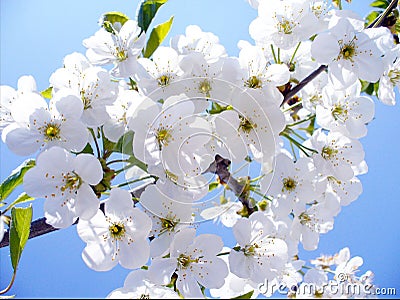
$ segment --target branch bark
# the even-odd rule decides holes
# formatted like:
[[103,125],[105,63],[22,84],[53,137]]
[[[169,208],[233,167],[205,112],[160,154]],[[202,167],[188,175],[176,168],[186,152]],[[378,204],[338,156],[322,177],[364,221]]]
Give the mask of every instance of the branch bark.
[[217,154],[215,157],[215,160],[204,173],[210,172],[216,174],[219,178],[221,182],[226,183],[229,187],[237,196],[239,200],[242,204],[247,210],[249,215],[250,215],[255,211],[247,198],[243,196],[244,186],[237,181],[230,173],[228,169],[231,163],[230,159],[226,159]]
[[[46,218],[43,217],[36,220],[31,223],[30,233],[29,235],[29,239],[33,238],[59,230],[59,228],[56,228],[46,223]],[[3,239],[0,243],[0,249],[9,245],[9,229],[4,235]],[[145,189],[146,186],[145,186],[131,192],[133,197],[138,198],[139,198],[142,193]],[[100,208],[103,212],[104,210],[104,205],[101,205]],[[79,219],[78,219],[72,224],[75,225],[78,223]],[[136,202],[138,201],[133,201]]]
[[[247,210],[249,215],[253,213],[254,209],[246,198],[242,196],[244,186],[237,181],[230,173],[228,169],[231,163],[231,161],[220,156],[221,155],[216,155],[215,160],[204,173],[210,172],[216,174],[222,182],[226,183],[229,187],[238,197],[241,203],[245,206]],[[31,223],[31,229],[29,239],[37,237],[55,231],[60,230],[48,224],[47,225],[45,218],[41,218],[36,220]],[[0,249],[9,245],[9,230],[4,235],[3,239],[0,243]],[[133,197],[139,198],[144,191],[147,185],[131,192]],[[104,211],[104,205],[101,205],[100,209]],[[74,225],[78,224],[79,219],[73,224]],[[135,203],[137,202],[135,199]]]

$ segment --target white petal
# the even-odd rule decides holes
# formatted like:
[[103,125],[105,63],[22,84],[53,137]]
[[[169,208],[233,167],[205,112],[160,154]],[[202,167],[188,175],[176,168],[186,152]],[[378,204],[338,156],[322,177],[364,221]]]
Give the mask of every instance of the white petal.
[[186,276],[183,276],[183,274],[179,274],[176,283],[176,285],[180,293],[186,298],[194,298],[199,299],[204,298],[204,297],[199,286],[197,282],[194,278],[190,273],[186,273]]
[[147,239],[139,239],[130,244],[123,242],[119,243],[120,250],[119,255],[119,259],[121,266],[129,269],[133,269],[138,268],[146,264],[149,258],[150,251],[150,247]]
[[65,203],[63,199],[47,199],[44,204],[44,215],[46,219],[46,223],[51,225],[56,228],[66,228],[70,226],[74,223],[76,219],[76,215],[74,210],[69,202]]
[[173,274],[177,266],[177,260],[174,258],[155,258],[157,259],[153,259],[152,263],[149,269],[148,274],[150,280],[157,284],[167,284],[170,282],[172,274]]
[[104,242],[100,244],[96,242],[97,243],[88,243],[83,252],[82,253],[82,258],[88,267],[96,271],[106,271],[110,270],[117,264],[118,260],[113,259],[114,249],[112,244],[108,242]]
[[76,197],[76,203],[75,207],[77,216],[82,219],[88,220],[92,218],[97,212],[100,206],[100,203],[94,192],[89,185],[83,183],[79,189],[78,189]]
[[7,133],[6,138],[5,136],[5,141],[7,145],[11,151],[18,155],[24,156],[35,153],[39,148],[43,142],[43,137],[35,132],[30,130],[26,128],[15,128]]
[[229,273],[229,271],[226,263],[223,259],[215,257],[216,258],[206,258],[207,263],[202,263],[193,265],[195,277],[199,283],[207,288],[220,288],[224,284],[225,280]]
[[251,234],[251,224],[249,220],[244,218],[240,219],[239,219],[233,227],[233,231],[235,238],[239,245],[243,247],[246,245],[250,244]]
[[82,100],[77,97],[77,96],[73,94],[72,90],[66,89],[62,89],[56,93],[51,101],[51,105],[54,105],[59,113],[59,114],[68,119],[72,118],[75,119],[79,119],[83,112],[83,104]]
[[177,256],[181,253],[186,251],[190,244],[192,244],[197,231],[193,228],[185,228],[176,234],[173,241],[171,245],[171,256],[173,257]]
[[77,232],[81,239],[85,242],[99,242],[103,239],[103,235],[108,236],[109,224],[106,220],[104,213],[100,210],[98,210],[95,216],[89,220],[80,220],[77,225]]
[[75,158],[73,162],[74,166],[74,171],[86,182],[92,185],[96,185],[102,180],[103,176],[103,172],[102,167],[98,159],[94,155],[83,153],[85,154],[80,154]]
[[219,236],[212,234],[201,234],[194,239],[193,244],[189,247],[190,251],[193,249],[203,249],[202,255],[211,256],[218,254],[222,249],[223,247],[223,242],[220,236]]
[[322,33],[317,36],[313,42],[311,48],[311,55],[316,59],[318,63],[324,64],[328,64],[334,60],[339,55],[340,49],[337,39],[332,35],[328,33]]

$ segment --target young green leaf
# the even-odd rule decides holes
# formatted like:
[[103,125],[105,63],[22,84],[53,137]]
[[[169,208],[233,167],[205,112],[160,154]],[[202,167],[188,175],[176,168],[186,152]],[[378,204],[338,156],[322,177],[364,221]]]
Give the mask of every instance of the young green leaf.
[[254,292],[254,290],[251,291],[245,294],[232,298],[230,299],[250,299]]
[[143,171],[148,172],[147,165],[138,159],[133,155],[131,155],[128,160],[130,164],[138,167],[143,170]]
[[144,57],[149,58],[160,45],[163,41],[169,32],[172,25],[173,19],[173,15],[167,22],[160,24],[153,29],[150,35],[150,37],[147,43],[146,48],[144,55]]
[[211,182],[209,185],[209,192],[210,192],[217,188],[219,184],[218,182]]
[[11,211],[11,215],[12,219],[10,227],[10,255],[12,264],[14,271],[16,270],[23,250],[28,239],[30,231],[30,227],[32,219],[32,206],[25,208],[13,208]]
[[128,131],[121,137],[115,145],[113,150],[116,152],[122,153],[128,155],[133,155],[133,144],[134,132],[132,131]]
[[40,92],[40,93],[42,96],[43,97],[47,99],[51,99],[52,95],[52,89],[53,89],[52,87],[48,87],[48,88]]
[[105,21],[109,22],[112,24],[116,23],[120,23],[122,27],[125,23],[125,22],[129,20],[129,17],[124,14],[120,12],[107,12],[102,15],[102,25],[101,23],[102,27]]
[[374,20],[378,18],[380,14],[380,12],[376,11],[372,11],[372,13],[371,11],[367,17],[366,18],[367,23],[366,21],[367,26],[368,25],[371,24]]
[[16,200],[15,200],[8,206],[7,210],[8,210],[18,204],[19,204],[31,201],[35,199],[24,192],[19,195]]
[[146,33],[151,22],[155,16],[159,8],[169,0],[144,0],[141,4],[138,14],[137,21],[138,19],[138,24],[142,29]]
[[390,1],[382,0],[377,0],[373,2],[369,5],[372,7],[376,7],[384,9],[387,8],[390,3]]
[[15,188],[23,182],[23,178],[26,172],[30,169],[35,166],[35,160],[33,159],[29,159],[25,161],[19,166],[19,167],[12,171],[12,173],[1,183],[0,188],[0,201],[5,200],[12,192]]

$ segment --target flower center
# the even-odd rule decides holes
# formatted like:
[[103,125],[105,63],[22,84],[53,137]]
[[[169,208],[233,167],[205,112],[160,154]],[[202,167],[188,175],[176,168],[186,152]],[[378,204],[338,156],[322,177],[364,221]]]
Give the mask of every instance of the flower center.
[[287,19],[283,18],[278,22],[277,27],[279,32],[286,34],[292,34],[293,32],[294,23]]
[[81,99],[83,103],[84,109],[85,110],[91,108],[91,102],[92,102],[90,98],[85,95],[85,91],[83,88],[80,92],[81,96]]
[[189,256],[184,254],[180,254],[177,260],[178,260],[178,268],[183,269],[187,269],[190,265],[190,264],[194,262],[194,263],[198,263],[199,262],[199,258],[193,259]]
[[348,113],[348,110],[342,107],[342,106],[338,104],[334,106],[331,113],[335,121],[340,120],[342,119],[339,117],[346,117]]
[[170,171],[166,169],[165,168],[165,173],[168,179],[169,179],[176,184],[178,181],[178,176]]
[[110,225],[109,228],[110,235],[115,239],[120,240],[124,237],[126,232],[125,225],[121,222],[115,222]]
[[173,220],[160,218],[161,224],[162,229],[161,229],[160,233],[163,233],[167,231],[172,232],[174,231],[175,227],[178,223],[179,222],[174,222]]
[[251,245],[246,245],[244,249],[243,250],[245,256],[254,256],[256,253],[256,249],[260,248],[260,246],[256,243],[255,243]]
[[[166,129],[163,127],[162,127],[157,130],[156,135],[157,143],[158,141],[160,152],[163,146],[168,146],[168,144],[172,136],[171,135],[170,130]],[[166,171],[167,177],[168,175]]]
[[297,185],[297,183],[293,178],[289,177],[283,179],[283,186],[282,191],[283,193],[286,189],[287,192],[291,192],[294,191]]
[[64,175],[62,181],[65,182],[64,186],[61,187],[61,191],[63,192],[67,190],[68,188],[71,192],[72,191],[78,190],[82,183],[82,179],[74,172],[71,173],[73,174],[67,173],[69,174]]
[[400,70],[391,70],[390,72],[389,70],[388,76],[390,80],[390,81],[394,86],[399,84],[400,82]]
[[46,140],[50,141],[61,138],[60,137],[60,132],[59,125],[53,123],[52,125],[51,123],[47,125],[44,130],[44,134],[46,138]]
[[258,77],[253,75],[246,81],[245,81],[244,85],[247,87],[255,89],[262,88],[262,82]]
[[139,298],[140,299],[150,299],[150,295],[148,294],[141,294]]
[[305,225],[311,222],[312,220],[310,216],[304,212],[299,215],[300,223],[300,224]]
[[157,79],[158,85],[163,87],[168,85],[170,83],[171,77],[168,75],[163,75],[161,76]]
[[329,160],[327,159],[332,159],[338,152],[339,151],[331,148],[332,147],[324,146],[322,149],[321,154],[324,159]]
[[354,39],[347,44],[342,45],[343,41],[339,41],[340,47],[340,52],[338,58],[338,60],[341,59],[349,60],[353,62],[353,57],[355,56],[356,52],[356,46],[353,40],[357,38],[355,36]]
[[200,81],[199,87],[199,91],[204,94],[205,94],[208,98],[210,94],[209,93],[212,89],[211,84],[209,80],[206,79],[201,82]]
[[116,47],[116,57],[119,62],[121,62],[127,59],[128,58],[127,51],[123,49],[121,49],[118,47]]
[[239,130],[242,130],[244,133],[248,134],[252,131],[250,130],[257,128],[257,124],[252,123],[250,120],[242,116],[239,116],[240,120]]

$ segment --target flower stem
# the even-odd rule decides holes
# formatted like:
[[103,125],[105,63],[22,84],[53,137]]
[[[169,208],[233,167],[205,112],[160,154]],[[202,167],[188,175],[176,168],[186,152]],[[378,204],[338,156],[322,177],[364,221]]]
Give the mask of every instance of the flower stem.
[[126,182],[122,183],[112,187],[113,188],[126,186],[130,184],[142,181],[148,179],[152,179],[150,178],[154,179],[154,176],[148,176],[141,178]]
[[299,48],[301,44],[301,43],[300,41],[297,45],[295,50],[289,62],[289,65],[291,65]]
[[276,57],[275,51],[273,45],[272,44],[270,45],[272,52],[272,53],[274,60],[275,63],[278,63],[278,61]]
[[96,147],[97,153],[97,157],[100,158],[101,154],[100,155],[100,150],[97,140],[96,136],[93,129],[91,128],[89,128],[89,130],[92,136]]
[[117,160],[112,160],[108,162],[107,161],[107,165],[110,165],[116,163],[120,163],[129,162],[129,160],[127,159],[115,159]]
[[14,283],[16,276],[17,268],[15,268],[10,282],[8,286],[4,289],[1,292],[0,290],[0,295],[2,295],[6,293],[10,290]]

